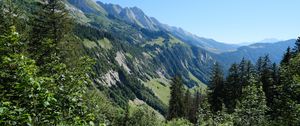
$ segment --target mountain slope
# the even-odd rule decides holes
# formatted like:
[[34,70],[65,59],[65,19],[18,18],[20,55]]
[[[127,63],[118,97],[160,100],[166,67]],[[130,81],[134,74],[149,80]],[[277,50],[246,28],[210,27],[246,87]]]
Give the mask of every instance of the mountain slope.
[[[117,5],[109,4],[104,4],[99,1],[97,7],[95,1],[89,0],[68,0],[69,7],[77,22],[74,33],[82,42],[82,48],[84,52],[96,60],[96,65],[94,66],[95,74],[93,78],[96,87],[100,90],[104,92],[118,104],[122,106],[126,105],[129,100],[139,99],[160,112],[165,115],[168,101],[168,91],[170,79],[177,74],[182,75],[185,84],[187,88],[205,88],[210,76],[210,67],[217,61],[225,65],[226,70],[232,62],[238,61],[243,57],[255,61],[257,57],[269,53],[274,54],[275,59],[281,56],[286,47],[285,42],[280,45],[276,45],[278,52],[274,53],[273,44],[260,44],[238,48],[238,46],[234,45],[225,44],[209,39],[201,38],[176,27],[171,27],[162,24],[154,18],[150,18],[137,8],[123,8]],[[91,4],[82,4],[80,3],[93,3]],[[81,18],[75,18],[80,15]],[[261,46],[264,48],[256,48]]]
[[[97,61],[94,67],[95,73],[93,79],[96,87],[103,91],[115,101],[119,105],[124,106],[129,100],[133,100],[137,98],[141,100],[161,113],[165,114],[168,101],[168,92],[162,93],[154,87],[160,87],[168,90],[170,79],[177,74],[182,75],[183,80],[188,88],[206,87],[204,83],[208,82],[211,62],[215,62],[208,52],[204,49],[189,45],[167,31],[155,30],[151,30],[142,26],[137,25],[137,22],[131,23],[125,20],[105,14],[100,11],[95,12],[85,10],[96,10],[97,6],[87,6],[77,5],[82,2],[85,3],[94,2],[90,0],[70,0],[69,4],[72,11],[72,15],[79,15],[81,12],[89,20],[86,22],[78,20],[73,33],[82,40],[82,47],[83,51]],[[125,9],[121,10],[118,6],[114,6],[114,10],[105,10],[105,12],[111,12],[122,13],[122,11],[130,11]],[[134,10],[134,14],[138,12],[143,13],[139,10]],[[138,22],[143,22],[139,17],[134,18],[139,19]],[[159,82],[155,80],[164,80]]]
[[99,1],[96,2],[101,6],[106,9],[107,12],[111,15],[115,17],[123,20],[129,23],[134,24],[143,28],[144,28],[157,31],[158,30],[166,31],[175,36],[179,39],[188,44],[191,45],[200,47],[214,53],[218,53],[222,52],[231,51],[237,48],[239,46],[237,45],[227,44],[215,41],[215,40],[204,38],[199,37],[180,28],[170,26],[162,23],[153,17],[150,17],[145,14],[142,10],[136,7],[127,8],[129,7],[122,8],[121,6],[113,4],[105,4]]
[[86,13],[92,13],[101,14],[105,14],[106,16],[107,12],[103,8],[94,2],[93,1],[85,0],[68,0],[69,3],[76,6],[77,8]]

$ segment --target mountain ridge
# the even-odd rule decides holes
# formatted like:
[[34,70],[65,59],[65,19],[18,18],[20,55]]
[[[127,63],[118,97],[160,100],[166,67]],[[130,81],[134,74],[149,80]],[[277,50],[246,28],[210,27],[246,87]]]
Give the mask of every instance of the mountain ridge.
[[[215,53],[230,51],[235,49],[239,46],[238,45],[222,43],[209,38],[199,37],[196,35],[184,30],[184,29],[178,27],[170,26],[166,24],[164,24],[157,20],[156,18],[147,16],[142,10],[137,7],[127,7],[123,8],[119,5],[115,4],[109,4],[100,2],[102,1],[97,1],[97,3],[107,9],[107,10],[112,13],[110,14],[118,18],[120,18],[130,23],[136,24],[144,28],[146,28],[150,30],[156,30],[154,31],[160,30],[169,32],[173,35],[179,38],[183,41],[191,45],[200,47],[205,49],[211,52]],[[116,5],[119,9],[123,10],[118,13],[117,14],[115,9]],[[138,17],[140,18],[135,18]]]

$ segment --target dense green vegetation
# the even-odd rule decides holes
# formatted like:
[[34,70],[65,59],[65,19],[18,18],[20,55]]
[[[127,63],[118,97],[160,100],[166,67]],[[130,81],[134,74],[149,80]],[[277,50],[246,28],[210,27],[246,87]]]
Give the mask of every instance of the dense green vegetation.
[[300,104],[299,97],[300,93],[299,70],[299,59],[300,55],[299,50],[299,45],[300,39],[297,39],[295,48],[291,51],[290,47],[284,55],[280,67],[271,62],[268,56],[260,57],[255,65],[244,59],[238,64],[232,64],[227,76],[225,79],[220,65],[217,63],[213,66],[209,89],[206,95],[201,96],[201,102],[195,105],[200,105],[197,111],[197,119],[195,121],[187,115],[192,115],[194,111],[187,111],[188,114],[184,115],[184,110],[194,106],[193,102],[190,102],[192,98],[189,92],[183,93],[182,81],[177,77],[173,78],[173,83],[171,89],[171,98],[169,104],[169,110],[168,119],[179,118],[185,118],[194,123],[202,126],[219,125],[267,125],[296,126],[300,124]]
[[215,65],[210,85],[210,91],[207,96],[208,102],[203,102],[201,106],[199,120],[201,125],[278,125],[295,126],[300,123],[299,108],[299,82],[299,58],[300,54],[297,50],[300,46],[296,44],[300,41],[298,38],[293,52],[288,48],[279,67],[274,63],[271,62],[268,56],[260,57],[255,66],[251,64],[251,62],[243,59],[239,64],[233,64],[229,70],[229,74],[225,80],[223,80],[222,71],[219,67],[219,65]]
[[[182,41],[163,31],[152,31],[128,24],[102,13],[103,9],[91,3],[86,3],[81,6],[90,22],[72,21],[73,15],[66,7],[66,1],[56,0],[23,0],[0,0],[0,121],[0,125],[109,125],[132,126],[161,126],[220,125],[271,125],[296,126],[300,124],[300,37],[296,42],[296,46],[292,49],[288,48],[280,65],[273,64],[268,56],[260,57],[255,65],[245,59],[238,63],[232,64],[226,77],[223,73],[221,65],[217,63],[213,66],[210,79],[207,79],[207,69],[210,65],[199,57],[203,56],[203,50],[186,45]],[[192,91],[188,88],[203,87],[202,82],[209,82],[209,87],[207,92]],[[85,9],[88,4],[97,9]],[[69,0],[70,3],[76,4],[76,0]]]
[[[111,64],[107,61],[115,62],[115,54],[121,50],[127,52],[126,56],[133,58],[131,54],[137,55],[140,51],[137,47],[132,47],[128,45],[119,43],[118,37],[114,37],[109,33],[92,26],[85,25],[74,23],[68,11],[65,7],[65,2],[58,0],[48,0],[44,2],[38,0],[34,1],[17,1],[5,0],[1,1],[1,15],[0,19],[1,35],[1,74],[0,125],[96,125],[100,124],[115,125],[156,125],[156,122],[166,124],[157,116],[149,113],[153,113],[153,109],[148,110],[143,108],[136,110],[130,114],[126,114],[128,106],[128,100],[139,98],[162,114],[166,113],[167,106],[157,98],[152,91],[144,86],[141,81],[133,76],[140,76],[135,73],[129,73],[121,67]],[[117,71],[120,80],[117,84],[109,88],[102,84],[101,85],[93,78],[103,74],[111,69]],[[128,66],[132,69],[135,66]],[[85,48],[87,43],[89,48]],[[177,123],[175,119],[172,123]],[[139,115],[140,119],[135,118]]]

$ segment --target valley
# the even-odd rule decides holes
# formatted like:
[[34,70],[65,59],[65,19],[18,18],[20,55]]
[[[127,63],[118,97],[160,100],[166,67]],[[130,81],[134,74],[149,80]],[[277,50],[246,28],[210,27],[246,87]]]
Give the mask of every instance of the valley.
[[5,93],[0,93],[0,125],[109,125],[132,126],[136,125],[149,126],[164,125],[168,126],[187,125],[239,125],[264,125],[271,124],[294,125],[299,123],[299,75],[299,39],[279,40],[270,39],[262,42],[246,45],[226,43],[196,35],[178,27],[168,25],[146,14],[139,7],[123,7],[117,4],[106,3],[92,0],[31,0],[17,1],[1,0],[0,27],[1,57],[0,88]]

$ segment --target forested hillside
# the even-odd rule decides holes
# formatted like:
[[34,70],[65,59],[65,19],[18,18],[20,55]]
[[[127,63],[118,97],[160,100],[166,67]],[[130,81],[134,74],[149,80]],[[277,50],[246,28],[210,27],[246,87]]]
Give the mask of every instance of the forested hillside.
[[[237,47],[220,43],[213,40],[202,39],[179,31],[167,30],[167,26],[145,16],[134,18],[127,18],[135,14],[145,15],[139,8],[124,8],[114,5],[109,5],[89,0],[0,0],[0,112],[0,125],[31,125],[35,126],[46,125],[96,125],[131,126],[151,126],[164,125],[168,126],[189,125],[296,125],[300,124],[300,100],[300,78],[300,60],[300,38],[296,42],[296,46],[287,49],[280,64],[274,63],[268,55],[261,55],[254,65],[253,60],[258,58],[249,59],[235,56],[234,62],[241,58],[240,63],[233,63],[227,73],[218,62],[226,61],[226,54],[213,53],[205,46],[218,47],[225,50]],[[200,45],[195,43],[196,39],[204,42]],[[232,61],[228,61],[225,65],[225,70]],[[232,53],[229,57],[237,53]]]

